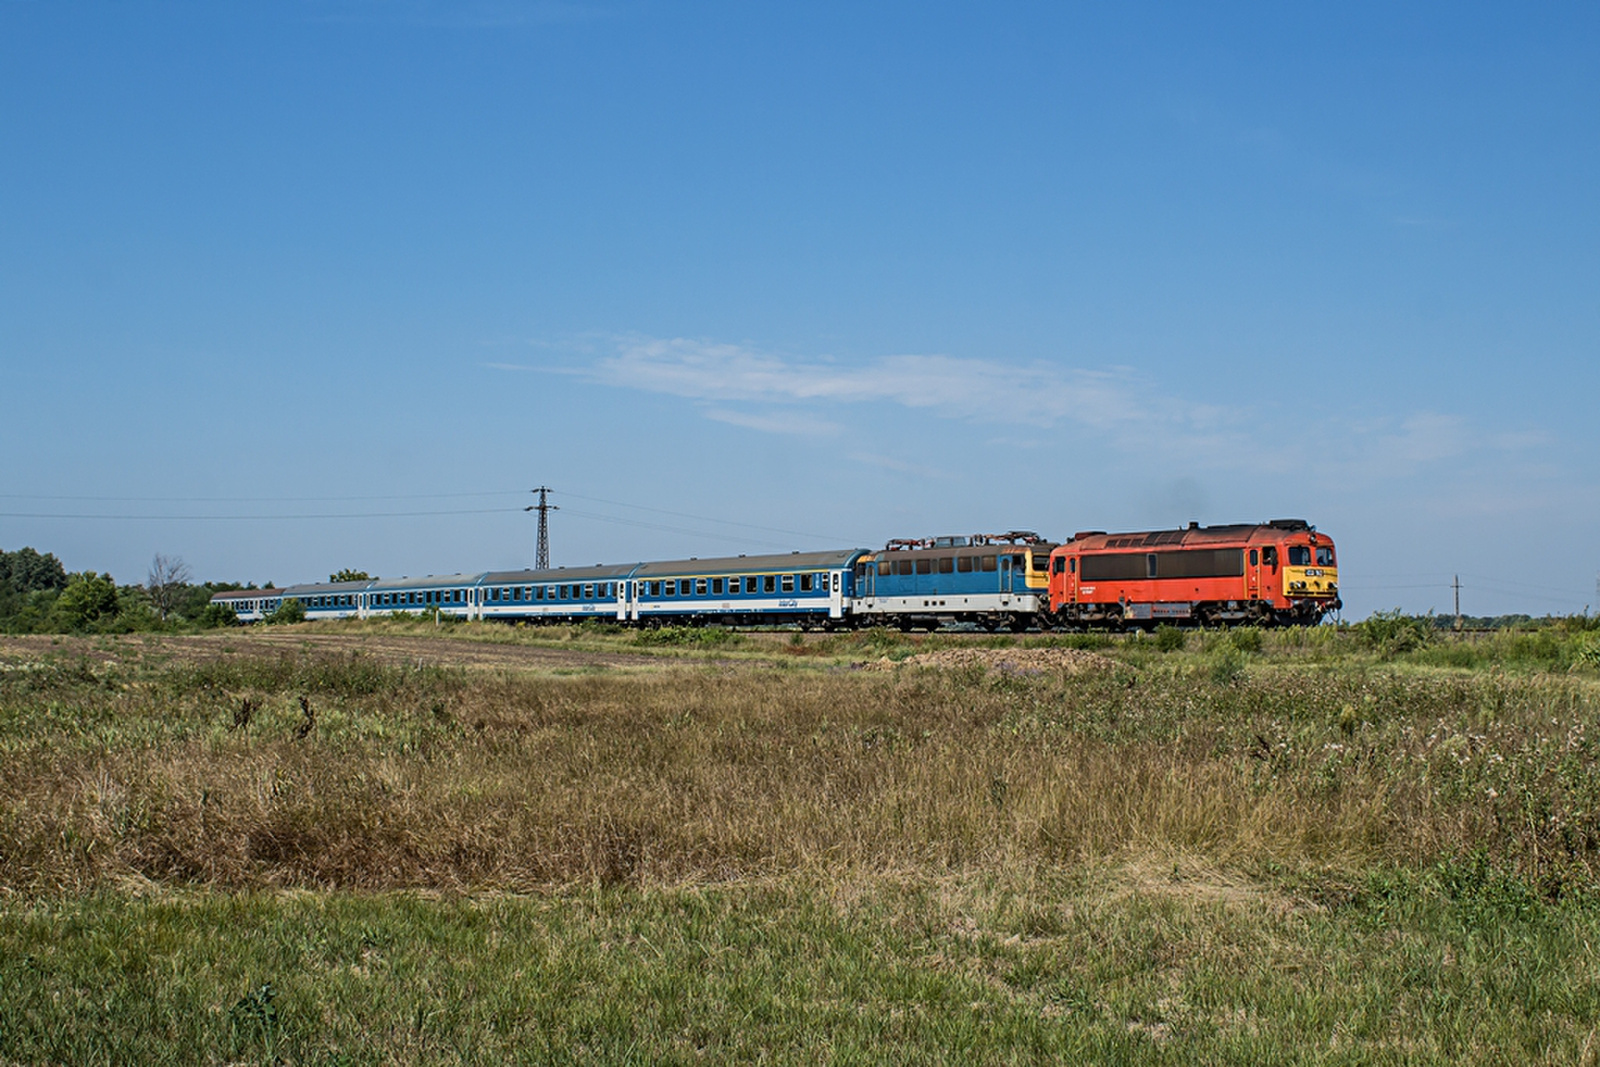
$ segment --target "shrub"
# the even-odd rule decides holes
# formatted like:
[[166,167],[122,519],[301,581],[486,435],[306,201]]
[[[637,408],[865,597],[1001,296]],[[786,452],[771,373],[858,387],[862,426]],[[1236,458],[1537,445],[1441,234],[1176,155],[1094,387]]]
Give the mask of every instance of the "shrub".
[[1162,652],[1170,652],[1179,651],[1185,648],[1187,641],[1186,636],[1183,631],[1174,626],[1167,624],[1162,624],[1155,629],[1155,643],[1158,650]]
[[303,622],[306,617],[306,612],[303,604],[298,598],[290,597],[282,600],[278,609],[266,618],[266,623],[274,625],[289,624]]
[[1232,647],[1242,653],[1259,653],[1262,648],[1262,635],[1259,629],[1253,626],[1238,628],[1230,631],[1230,643]]
[[635,643],[641,645],[695,646],[712,647],[733,645],[742,642],[742,636],[726,629],[679,626],[668,626],[657,629],[641,631],[635,639]]
[[1239,680],[1244,673],[1244,658],[1241,652],[1231,644],[1224,645],[1213,661],[1208,672],[1210,681],[1215,685],[1224,686],[1230,685]]
[[1388,612],[1377,612],[1359,624],[1357,628],[1364,642],[1379,653],[1387,656],[1411,651],[1426,645],[1432,638],[1434,630],[1430,616],[1412,616],[1404,614],[1398,608]]

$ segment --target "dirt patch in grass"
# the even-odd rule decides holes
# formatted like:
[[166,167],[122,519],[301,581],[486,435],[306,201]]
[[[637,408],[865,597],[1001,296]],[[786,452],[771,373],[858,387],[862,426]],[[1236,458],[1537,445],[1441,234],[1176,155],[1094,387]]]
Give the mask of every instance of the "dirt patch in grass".
[[1032,672],[1061,672],[1073,673],[1114,669],[1118,664],[1114,660],[1093,652],[1063,648],[1007,649],[955,648],[913,655],[897,662],[888,657],[864,665],[867,670],[892,670],[901,666],[947,669],[981,668],[989,671]]
[[0,661],[35,658],[43,654],[83,656],[106,665],[152,655],[171,664],[210,662],[223,657],[246,657],[306,652],[342,655],[359,654],[385,664],[494,670],[659,669],[664,662],[660,656],[622,652],[532,647],[525,645],[482,643],[451,638],[396,635],[335,634],[264,630],[213,635],[136,635],[109,637],[23,636],[0,638]]

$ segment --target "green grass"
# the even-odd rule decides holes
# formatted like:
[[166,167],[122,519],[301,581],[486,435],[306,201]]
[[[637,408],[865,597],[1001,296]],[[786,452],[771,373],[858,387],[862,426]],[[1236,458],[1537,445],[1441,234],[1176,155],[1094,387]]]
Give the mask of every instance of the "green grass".
[[16,1063],[155,1063],[840,1062],[1379,1063],[1576,1063],[1593,1054],[1600,1011],[1600,972],[1586,965],[1600,928],[1595,910],[1451,896],[1439,877],[1380,877],[1331,904],[1275,893],[1189,868],[1156,874],[1102,869],[1016,881],[993,877],[570,891],[533,897],[306,894],[95,896],[10,906],[0,916],[0,1052]]

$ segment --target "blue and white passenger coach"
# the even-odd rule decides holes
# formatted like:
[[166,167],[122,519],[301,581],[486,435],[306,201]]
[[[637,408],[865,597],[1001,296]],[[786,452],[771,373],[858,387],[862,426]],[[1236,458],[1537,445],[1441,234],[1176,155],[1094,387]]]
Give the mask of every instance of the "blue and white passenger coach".
[[279,608],[285,591],[277,588],[232,590],[215,593],[211,598],[211,603],[224,605],[231,608],[240,622],[260,622]]
[[635,569],[629,581],[630,619],[647,625],[674,624],[797,624],[811,629],[842,625],[846,620],[854,583],[853,565],[863,549],[844,550],[644,563]]
[[475,618],[478,605],[478,587],[481,575],[456,573],[371,581],[360,596],[360,615],[364,618],[395,613],[420,614],[437,609],[444,614],[465,618]]
[[638,563],[575,568],[489,572],[480,579],[481,601],[477,618],[528,621],[569,622],[594,618],[620,622],[628,620],[627,580],[638,568]]

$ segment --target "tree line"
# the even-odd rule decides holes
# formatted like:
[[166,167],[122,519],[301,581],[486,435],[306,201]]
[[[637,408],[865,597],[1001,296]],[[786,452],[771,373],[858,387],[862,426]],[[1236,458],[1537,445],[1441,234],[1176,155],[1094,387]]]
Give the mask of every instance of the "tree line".
[[193,582],[189,567],[178,557],[156,554],[144,584],[118,585],[108,573],[67,572],[56,555],[25,547],[15,551],[0,550],[0,633],[119,633],[160,630],[187,630],[211,628],[238,622],[232,609],[210,603],[214,592],[253,587],[236,582]]

